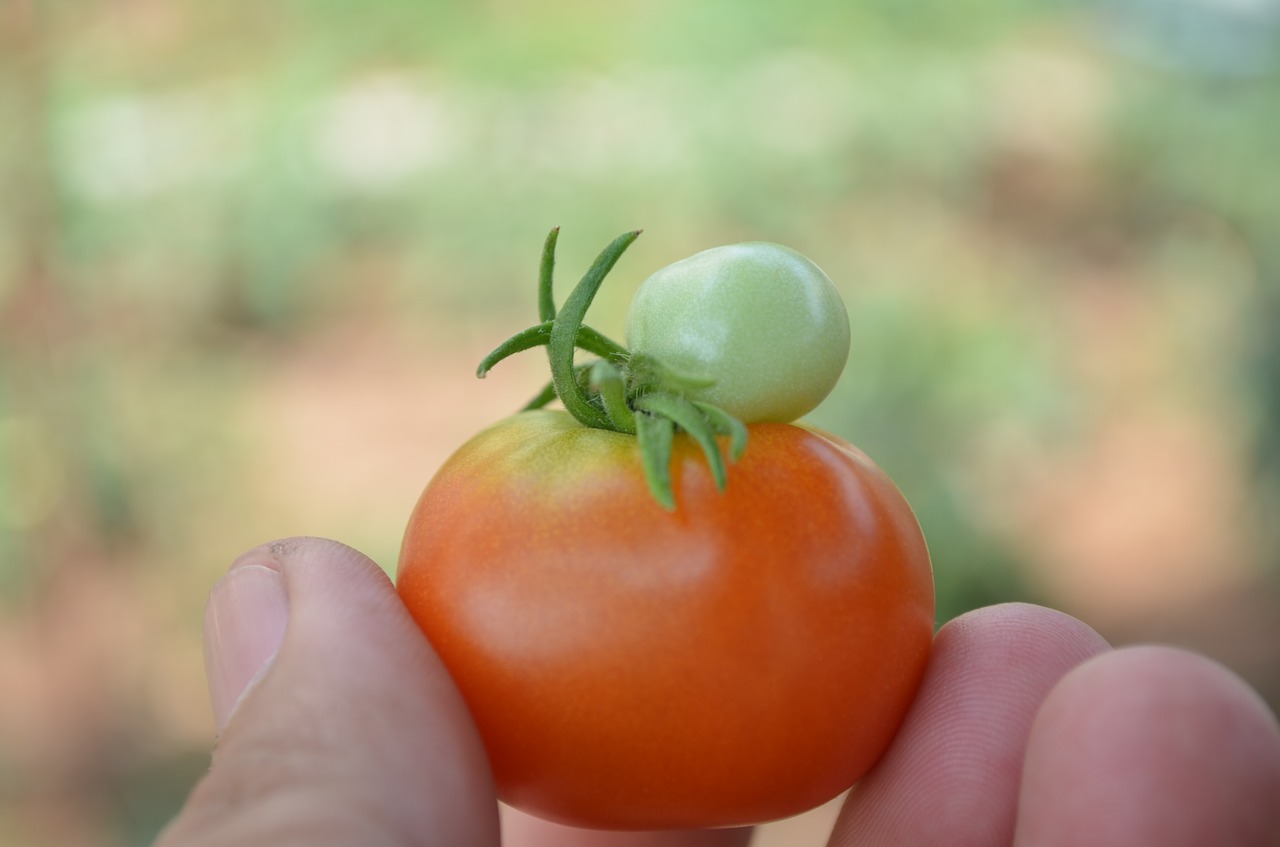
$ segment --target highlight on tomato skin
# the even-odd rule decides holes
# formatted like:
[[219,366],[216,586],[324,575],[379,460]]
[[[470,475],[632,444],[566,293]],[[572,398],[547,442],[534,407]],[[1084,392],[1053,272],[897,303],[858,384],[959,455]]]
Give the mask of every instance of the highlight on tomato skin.
[[453,675],[478,723],[504,800],[539,816],[584,827],[633,829],[724,826],[759,822],[801,813],[845,791],[875,763],[896,732],[923,674],[933,633],[933,592],[928,553],[913,514],[890,480],[855,448],[831,436],[791,424],[752,425],[751,446],[721,494],[694,445],[679,436],[673,466],[680,509],[671,514],[651,502],[634,439],[583,427],[561,411],[520,414],[479,434],[446,463],[420,499],[405,536],[398,581],[401,596]]

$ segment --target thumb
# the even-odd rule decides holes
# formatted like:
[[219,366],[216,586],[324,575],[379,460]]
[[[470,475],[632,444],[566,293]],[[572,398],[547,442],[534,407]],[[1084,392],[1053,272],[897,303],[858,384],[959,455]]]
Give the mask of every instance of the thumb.
[[483,749],[462,700],[444,668],[400,602],[388,577],[364,555],[335,542],[301,537],[259,547],[241,556],[212,591],[205,620],[205,643],[211,693],[220,736],[210,769],[159,841],[159,846],[417,844],[497,845],[497,804]]

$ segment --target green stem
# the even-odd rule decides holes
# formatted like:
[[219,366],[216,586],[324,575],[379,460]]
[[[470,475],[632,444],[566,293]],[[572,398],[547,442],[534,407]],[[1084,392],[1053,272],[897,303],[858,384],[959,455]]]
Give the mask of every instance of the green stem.
[[[515,354],[538,346],[545,346],[549,343],[554,321],[546,321],[525,330],[511,337],[484,357],[476,371],[477,377],[484,378],[497,363]],[[575,340],[575,346],[586,351],[611,360],[619,361],[627,357],[628,352],[626,348],[589,326],[581,325]]]
[[[548,382],[538,394],[523,407],[522,411],[539,410],[558,398],[554,382]],[[588,373],[592,367],[591,363],[575,365],[575,375],[580,385],[586,384],[588,380]]]
[[[558,398],[579,424],[636,436],[647,482],[652,495],[668,511],[676,509],[670,463],[676,429],[685,431],[700,445],[718,489],[726,488],[727,472],[718,436],[729,436],[729,459],[736,461],[747,447],[748,429],[742,422],[715,406],[686,397],[715,382],[701,375],[678,372],[647,356],[631,354],[626,348],[583,323],[586,312],[608,273],[641,232],[637,230],[619,236],[602,251],[558,312],[553,299],[555,252],[559,230],[553,227],[545,240],[539,268],[538,291],[539,323],[509,338],[480,361],[476,374],[483,378],[493,366],[514,353],[540,346],[546,346],[553,380],[525,406],[525,410],[540,409]],[[577,348],[599,356],[597,361],[579,364],[574,360]]]
[[634,401],[635,409],[669,418],[698,442],[706,457],[718,490],[724,490],[727,483],[727,473],[721,452],[710,424],[693,403],[677,395],[661,393],[645,394]]
[[538,305],[540,320],[544,322],[552,321],[555,317],[556,311],[553,294],[553,275],[555,260],[555,249],[560,229],[557,225],[551,229],[545,241],[540,264],[538,294]]
[[636,431],[635,415],[628,404],[624,379],[619,369],[605,359],[600,359],[591,364],[589,386],[596,391],[603,405],[604,410],[616,431],[633,435]]
[[665,510],[674,511],[675,501],[671,478],[670,466],[674,433],[674,424],[671,419],[644,413],[636,415],[636,433],[647,483],[651,493]]
[[638,230],[622,234],[603,250],[567,299],[554,321],[548,343],[548,355],[556,391],[566,410],[581,423],[590,427],[612,430],[614,425],[606,413],[590,401],[575,378],[574,359],[575,341],[587,310],[604,279],[620,257],[640,234]]
[[520,411],[530,411],[544,408],[557,398],[554,383],[548,382],[539,393],[528,402]]
[[647,386],[652,390],[683,394],[710,387],[716,383],[714,379],[675,370],[650,356],[642,354],[630,354],[628,369],[635,382]]
[[696,401],[691,401],[693,406],[702,414],[715,432],[729,436],[730,440],[730,459],[736,462],[745,451],[749,437],[747,427],[738,419],[716,406],[707,403]]

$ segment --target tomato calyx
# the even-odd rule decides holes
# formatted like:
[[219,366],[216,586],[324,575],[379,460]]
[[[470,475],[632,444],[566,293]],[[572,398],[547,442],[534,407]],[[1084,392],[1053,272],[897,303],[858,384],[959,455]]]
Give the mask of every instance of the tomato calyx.
[[[552,228],[544,243],[539,269],[538,292],[539,323],[511,337],[482,359],[476,374],[482,379],[494,365],[511,355],[539,346],[546,346],[553,379],[523,409],[540,409],[558,398],[572,416],[585,426],[636,436],[648,486],[655,499],[668,511],[676,508],[670,469],[674,433],[684,431],[702,448],[717,487],[722,491],[727,483],[727,470],[717,436],[729,437],[729,460],[737,460],[746,448],[749,433],[742,422],[719,407],[690,399],[686,394],[714,382],[698,375],[681,373],[648,356],[633,354],[625,347],[584,323],[586,312],[608,273],[641,232],[637,229],[620,235],[602,250],[558,311],[553,296],[555,250],[560,228]],[[579,364],[574,355],[579,348],[600,358]]]

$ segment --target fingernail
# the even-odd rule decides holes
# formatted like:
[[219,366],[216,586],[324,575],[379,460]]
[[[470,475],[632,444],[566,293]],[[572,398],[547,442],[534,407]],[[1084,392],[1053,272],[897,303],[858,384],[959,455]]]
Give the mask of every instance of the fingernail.
[[246,691],[267,668],[282,643],[288,615],[288,606],[283,576],[280,572],[264,565],[238,563],[213,587],[205,614],[204,635],[207,674],[215,721],[219,732],[223,730]]

